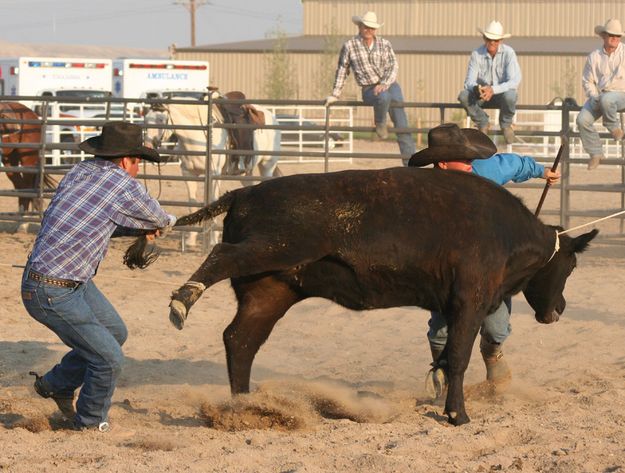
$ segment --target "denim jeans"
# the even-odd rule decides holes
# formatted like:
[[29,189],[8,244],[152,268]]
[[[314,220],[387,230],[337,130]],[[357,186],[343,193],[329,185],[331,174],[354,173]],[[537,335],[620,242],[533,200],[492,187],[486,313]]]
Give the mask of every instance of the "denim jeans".
[[603,151],[600,137],[594,125],[595,121],[603,116],[603,124],[610,132],[620,126],[618,113],[625,110],[625,92],[603,92],[599,98],[591,98],[586,101],[576,120],[584,150],[590,155],[602,155]]
[[[386,90],[376,95],[373,94],[374,87],[372,86],[362,88],[362,98],[364,103],[374,106],[374,120],[376,125],[386,123],[387,117],[389,113],[395,128],[408,128],[408,122],[404,107],[390,107],[391,102],[403,102],[404,100],[401,88],[396,81]],[[416,146],[413,138],[410,133],[396,133],[397,139],[401,154],[404,158],[403,163],[407,166],[408,161],[412,155],[416,152]]]
[[44,378],[54,393],[71,394],[82,385],[76,405],[77,415],[75,421],[76,426],[92,426],[107,421],[112,397],[123,360],[123,354],[121,348],[127,337],[127,330],[125,324],[116,311],[91,280],[74,288],[59,287],[26,278],[30,267],[27,265],[22,281],[22,298],[25,308],[33,318],[53,331],[71,349],[58,364],[45,374]]
[[[511,298],[506,298],[501,304],[496,311],[485,318],[481,326],[480,333],[489,343],[503,343],[511,332],[511,326],[509,322],[511,310]],[[441,313],[433,311],[428,322],[429,329],[427,334],[430,345],[433,349],[443,350],[446,344],[448,336],[447,323],[446,317]]]
[[493,95],[490,101],[486,102],[480,99],[474,90],[465,90],[460,91],[458,99],[463,106],[474,123],[480,128],[486,127],[489,122],[489,115],[481,108],[486,105],[495,107],[500,110],[499,119],[500,129],[511,127],[516,110],[517,96],[517,91],[513,89],[507,91],[500,94]]

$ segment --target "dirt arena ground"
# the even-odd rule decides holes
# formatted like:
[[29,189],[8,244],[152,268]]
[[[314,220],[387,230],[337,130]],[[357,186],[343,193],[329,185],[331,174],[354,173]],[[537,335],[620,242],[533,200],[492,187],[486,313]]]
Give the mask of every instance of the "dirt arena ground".
[[[168,297],[206,257],[198,249],[180,253],[180,236],[175,233],[161,240],[162,256],[150,269],[134,273],[121,265],[122,254],[130,241],[114,240],[95,280],[126,321],[130,335],[124,348],[127,359],[110,411],[111,432],[70,432],[49,401],[35,395],[28,371],[46,372],[67,350],[50,331],[28,317],[19,298],[20,269],[35,238],[33,233],[16,232],[6,223],[0,241],[0,471],[21,472],[75,471],[142,472],[166,471],[229,472],[540,472],[625,472],[625,321],[622,304],[625,258],[624,240],[601,239],[579,258],[579,264],[566,287],[567,311],[558,323],[546,327],[537,323],[522,295],[513,299],[512,334],[504,349],[515,379],[507,393],[491,396],[479,388],[485,374],[477,344],[466,376],[467,410],[473,422],[457,429],[447,424],[442,405],[428,399],[423,386],[430,359],[426,336],[428,313],[412,307],[354,313],[320,298],[299,303],[280,321],[256,358],[252,375],[255,392],[234,401],[229,396],[222,332],[235,313],[235,301],[228,281],[210,288],[195,306],[183,331],[176,331],[168,321]],[[572,169],[573,182],[600,183],[620,178],[613,167],[589,172],[581,167]],[[579,208],[621,208],[620,199],[596,193],[579,198]],[[322,164],[281,165],[284,173],[323,171]],[[166,182],[161,197],[167,200],[184,192],[180,183]],[[536,205],[540,189],[517,189],[531,209]],[[357,163],[331,163],[331,170],[347,167],[382,167],[367,159]],[[359,148],[370,150],[394,150],[383,143],[358,143]],[[544,206],[547,210],[559,207],[557,188]],[[15,201],[0,198],[0,211],[14,211]],[[601,230],[614,228],[615,222],[597,225]],[[6,177],[1,175],[0,188],[7,189]],[[178,215],[187,211],[171,208]]]

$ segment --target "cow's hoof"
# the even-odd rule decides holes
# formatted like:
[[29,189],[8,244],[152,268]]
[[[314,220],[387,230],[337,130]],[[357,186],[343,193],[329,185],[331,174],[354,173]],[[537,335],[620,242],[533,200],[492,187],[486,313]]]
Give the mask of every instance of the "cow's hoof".
[[187,317],[187,310],[183,303],[175,299],[170,302],[170,309],[169,320],[178,330],[182,330],[185,321]]
[[466,424],[470,422],[470,420],[467,414],[465,413],[458,413],[454,411],[452,411],[447,413],[448,417],[448,422],[454,426],[458,426]]

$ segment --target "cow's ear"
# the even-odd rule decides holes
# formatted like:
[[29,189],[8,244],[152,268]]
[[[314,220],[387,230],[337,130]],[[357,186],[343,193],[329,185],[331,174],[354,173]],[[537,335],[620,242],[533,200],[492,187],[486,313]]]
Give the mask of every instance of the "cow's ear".
[[587,233],[581,235],[573,239],[573,249],[575,253],[580,253],[586,250],[591,240],[595,238],[599,231],[598,229],[594,229]]

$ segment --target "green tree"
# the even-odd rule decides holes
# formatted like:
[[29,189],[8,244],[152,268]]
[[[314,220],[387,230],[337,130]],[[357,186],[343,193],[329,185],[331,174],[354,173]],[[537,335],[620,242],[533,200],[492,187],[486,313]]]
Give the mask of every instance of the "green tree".
[[275,39],[272,50],[266,55],[265,80],[264,86],[265,94],[268,99],[293,99],[297,98],[298,93],[295,70],[290,60],[287,49],[288,38],[286,33],[279,24],[276,28],[269,32],[267,36]]
[[551,89],[557,97],[565,98],[568,97],[575,97],[575,95],[581,75],[577,71],[570,59],[567,59],[559,81],[551,84]]

